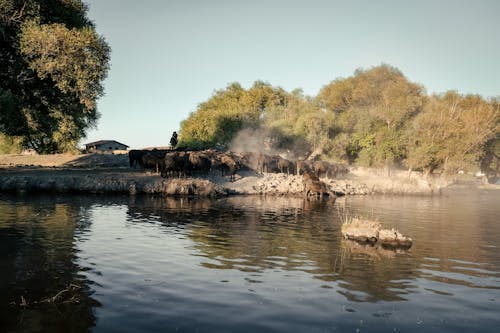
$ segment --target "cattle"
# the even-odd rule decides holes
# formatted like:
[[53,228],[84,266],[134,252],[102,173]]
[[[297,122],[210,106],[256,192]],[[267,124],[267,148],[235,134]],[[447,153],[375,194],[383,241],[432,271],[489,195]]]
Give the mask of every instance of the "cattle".
[[[313,172],[309,170],[305,170],[303,175],[304,189],[305,196],[308,198],[315,197],[323,198],[324,195],[329,196],[333,193],[327,188],[326,184],[319,180],[319,177]],[[331,196],[335,198],[335,195]]]
[[258,172],[262,173],[266,172],[267,173],[279,173],[280,171],[280,167],[279,169],[278,163],[281,158],[280,156],[271,156],[264,154],[259,154],[257,157],[257,162]]
[[230,178],[230,181],[234,181],[236,172],[241,168],[241,164],[239,160],[237,160],[232,156],[229,154],[223,154],[220,158],[223,176],[227,174],[229,174]]
[[222,171],[222,163],[220,160],[221,154],[222,153],[215,150],[211,150],[211,149],[205,151],[205,155],[210,161],[211,165],[210,170],[213,171]]
[[169,177],[173,177],[177,176],[179,178],[186,175],[187,166],[188,162],[188,156],[186,152],[171,151],[165,154],[161,176],[164,178]]
[[328,163],[324,161],[317,160],[312,163],[312,170],[320,177],[324,176],[323,177],[327,174],[328,168]]
[[309,171],[312,170],[312,162],[307,160],[303,160],[299,161],[296,161],[295,166],[296,164],[296,174],[299,175],[304,174],[305,171]]
[[[258,154],[257,157],[257,171],[261,173],[264,173],[265,168],[266,164],[266,158],[268,158],[268,156],[264,154]],[[267,173],[267,170],[266,171]]]
[[247,153],[243,153],[235,154],[236,156],[239,160],[242,167],[243,168],[245,168],[249,170],[258,170],[258,160],[259,154],[254,152],[245,152]]
[[163,167],[163,158],[153,153],[149,152],[146,152],[142,157],[142,167],[145,169],[150,169],[155,170],[156,173],[160,172]]
[[292,174],[296,171],[294,171],[295,167],[294,163],[288,160],[278,156],[278,159],[277,164],[279,169],[281,173],[285,173],[285,170],[288,176],[291,172]]
[[211,159],[203,152],[189,152],[187,162],[187,172],[191,175],[201,173],[205,175],[210,171],[212,164]]
[[312,163],[312,170],[314,170],[318,176],[323,177],[334,178],[339,174],[347,173],[348,171],[346,167],[340,164],[335,164],[324,161],[316,161]]
[[142,158],[145,153],[145,151],[141,150],[130,150],[128,156],[129,154],[129,161],[130,167],[135,169],[138,165],[142,170],[143,166],[143,163]]
[[223,152],[215,150],[192,151],[180,150],[170,150],[164,155],[160,164],[153,158],[164,151],[149,151],[140,162],[145,168],[149,168],[162,171],[162,177],[179,176],[188,176],[205,175],[211,172],[219,172],[224,176],[230,175],[230,181],[234,181],[235,175],[238,171],[244,168],[256,170],[261,173],[280,173],[293,174],[295,173],[303,175],[307,178],[307,173],[322,177],[326,176],[330,177],[335,176],[337,170],[337,166],[331,163],[320,161],[298,161],[296,162],[285,159],[278,155],[273,156],[257,153],[239,153]]

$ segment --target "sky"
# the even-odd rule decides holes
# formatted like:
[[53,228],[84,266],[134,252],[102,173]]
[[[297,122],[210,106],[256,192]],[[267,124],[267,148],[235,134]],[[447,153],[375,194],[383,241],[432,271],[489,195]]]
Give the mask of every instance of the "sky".
[[104,83],[105,94],[98,102],[98,110],[101,115],[96,129],[89,130],[81,144],[99,140],[116,140],[134,148],[168,145],[172,132],[180,130],[180,124],[217,90],[224,89],[229,83],[237,82],[247,89],[258,79],[291,91],[299,87],[306,95],[315,96],[323,86],[338,78],[351,76],[357,68],[367,69],[384,63],[399,68],[409,80],[423,85],[430,94],[450,90],[481,95],[485,97],[500,96],[500,0],[353,0],[349,1],[318,0],[85,0],[89,7],[88,17],[95,23],[98,33],[104,37],[112,49],[110,70]]

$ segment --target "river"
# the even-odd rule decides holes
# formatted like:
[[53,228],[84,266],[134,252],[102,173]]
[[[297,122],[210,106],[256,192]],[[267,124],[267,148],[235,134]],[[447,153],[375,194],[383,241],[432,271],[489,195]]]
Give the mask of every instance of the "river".
[[[156,197],[152,196],[45,195],[17,196],[0,194],[0,331],[5,332],[340,332],[497,332],[500,322],[500,198],[497,191],[454,191],[442,196],[427,197],[368,196],[339,198],[336,202],[310,202],[297,198],[275,197],[230,197],[216,200]],[[344,240],[340,233],[341,220],[346,216],[365,216],[378,220],[386,227],[395,227],[415,240],[410,251],[397,251],[371,248]]]

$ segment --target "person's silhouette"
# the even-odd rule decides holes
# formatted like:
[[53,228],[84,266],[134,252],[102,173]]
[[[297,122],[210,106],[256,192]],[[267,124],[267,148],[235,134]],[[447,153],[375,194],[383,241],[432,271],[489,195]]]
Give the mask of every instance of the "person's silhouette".
[[178,142],[177,136],[178,136],[176,132],[177,131],[174,131],[170,140],[170,146],[173,148],[175,148]]

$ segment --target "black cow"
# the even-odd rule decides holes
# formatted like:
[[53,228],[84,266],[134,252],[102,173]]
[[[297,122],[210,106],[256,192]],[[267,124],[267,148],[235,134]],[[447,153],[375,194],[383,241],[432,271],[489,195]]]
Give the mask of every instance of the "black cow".
[[304,191],[306,198],[315,197],[323,198],[323,196],[331,196],[335,199],[335,195],[330,192],[325,183],[319,180],[319,177],[315,173],[310,170],[306,169],[303,174]]
[[171,176],[176,176],[180,178],[181,176],[185,176],[186,174],[188,162],[188,156],[186,152],[180,152],[175,151],[166,153],[164,158],[162,171],[161,172],[161,176],[164,178]]
[[143,163],[142,158],[145,153],[145,151],[141,150],[130,150],[128,156],[129,154],[129,159],[130,167],[132,168],[136,168],[138,165],[142,170],[143,166]]
[[187,168],[187,172],[192,175],[199,173],[206,175],[210,171],[212,164],[211,160],[205,153],[201,152],[188,152]]
[[149,169],[153,170],[157,173],[161,171],[163,167],[163,158],[152,152],[146,152],[142,157],[142,167],[145,169]]
[[240,162],[228,154],[222,154],[220,158],[223,176],[227,174],[229,174],[230,178],[230,181],[234,181],[236,172],[240,169],[241,166]]

